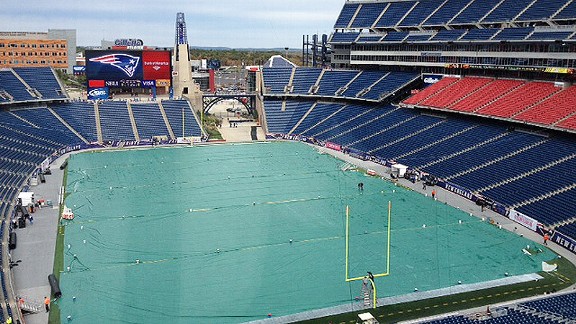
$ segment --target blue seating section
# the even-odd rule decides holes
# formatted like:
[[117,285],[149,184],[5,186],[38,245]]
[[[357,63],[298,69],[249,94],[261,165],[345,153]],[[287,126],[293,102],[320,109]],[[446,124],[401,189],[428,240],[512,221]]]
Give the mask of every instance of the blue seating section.
[[435,1],[419,1],[416,6],[410,12],[399,24],[399,26],[404,27],[418,26],[435,10],[438,8],[439,3]]
[[541,312],[546,312],[560,315],[565,318],[569,319],[576,320],[576,307],[573,306],[576,305],[576,293],[571,293],[563,295],[550,297],[528,302],[523,303],[519,304]]
[[51,108],[67,123],[89,142],[97,142],[98,140],[94,107],[94,104],[89,102],[71,102],[71,103],[51,105]]
[[351,25],[352,28],[370,28],[376,21],[379,16],[387,5],[386,3],[369,3],[365,4],[362,4],[360,10]]
[[344,5],[344,6],[334,26],[334,28],[344,28],[348,27],[349,24],[357,9],[359,5],[360,4],[352,4],[348,3]]
[[165,136],[169,139],[170,135],[165,123],[161,112],[157,103],[152,103],[136,104],[132,103],[131,107],[140,139],[141,141],[146,140],[151,140],[155,136]]
[[472,190],[476,190],[522,174],[560,159],[573,154],[575,149],[574,145],[561,145],[556,141],[548,141],[540,145],[529,149],[519,153],[510,158],[502,160],[464,175],[452,178],[451,181]]
[[360,97],[364,99],[381,100],[383,97],[395,92],[404,87],[408,83],[418,77],[418,74],[414,73],[406,72],[390,72],[387,76],[371,87],[370,91],[369,91]]
[[[349,131],[362,126],[367,123],[371,121],[380,117],[387,110],[379,109],[368,109],[357,115],[351,119],[345,120],[338,124],[337,127],[331,128],[315,134],[313,136],[318,139],[327,141],[331,141],[339,143],[343,143],[345,138],[350,135]],[[357,111],[364,108],[361,106],[350,106],[349,108],[353,109]]]
[[326,96],[335,96],[337,91],[341,88],[348,84],[352,79],[358,75],[359,71],[351,70],[326,70],[323,75],[320,81],[318,90],[316,93],[317,95]]
[[355,117],[360,113],[366,110],[366,109],[359,110],[350,105],[346,105],[346,106],[339,110],[329,118],[324,120],[319,120],[313,127],[308,129],[301,133],[301,135],[310,136],[321,133],[325,131],[330,128],[335,127]]
[[107,101],[100,104],[99,105],[100,124],[102,133],[102,141],[127,140],[135,140],[135,136],[132,127],[132,125],[126,102]]
[[456,29],[452,30],[441,30],[433,36],[430,40],[433,41],[454,41],[460,38],[466,31],[467,30],[459,29]]
[[356,42],[359,43],[372,43],[379,42],[383,35],[367,35],[361,34],[359,38],[358,38]]
[[576,18],[576,2],[573,1],[561,11],[557,14],[554,17],[554,19],[562,20],[569,19],[574,19],[575,16]]
[[576,200],[576,189],[572,189],[539,201],[519,207],[517,210],[538,220],[546,224],[553,224],[574,217],[574,203]]
[[547,20],[553,16],[560,8],[566,4],[566,0],[538,0],[533,4],[515,20],[518,21],[528,21],[543,20]]
[[541,137],[522,133],[511,132],[498,139],[485,144],[477,146],[476,148],[463,153],[446,160],[442,163],[433,165],[427,168],[427,171],[443,178],[449,177],[472,168],[497,159],[508,154],[525,148],[543,141]]
[[569,39],[569,37],[574,33],[571,31],[567,32],[561,31],[551,31],[549,32],[536,32],[531,34],[527,39],[530,40],[548,40],[552,41],[557,40],[564,40]]
[[514,17],[515,17],[530,4],[533,0],[505,0],[501,4],[492,11],[487,17],[482,20],[483,23],[490,22],[501,22],[512,21]]
[[12,113],[20,117],[41,128],[48,130],[59,138],[61,143],[67,143],[73,145],[82,143],[82,140],[78,137],[58,120],[47,108],[36,108],[32,109],[24,109],[12,111]]
[[344,33],[340,32],[337,32],[333,34],[331,41],[333,43],[350,43],[355,41],[360,34],[359,32],[348,32]]
[[375,83],[384,76],[387,74],[382,72],[363,71],[353,82],[349,84],[347,89],[340,95],[346,97],[353,98],[358,96],[359,92],[369,87]]
[[564,234],[573,238],[576,237],[576,223],[570,223],[556,228],[556,231]]
[[433,35],[429,33],[421,34],[423,33],[412,33],[414,34],[409,34],[407,38],[404,39],[404,41],[408,42],[412,42],[425,41],[429,40]]
[[267,93],[276,94],[283,94],[286,86],[288,85],[293,69],[291,68],[264,68],[263,73],[264,85],[266,88]]
[[308,129],[311,128],[328,117],[332,114],[338,111],[343,108],[343,105],[335,103],[334,104],[328,103],[322,103],[318,102],[314,108],[302,121],[294,131],[293,134],[299,135]]
[[458,316],[452,316],[436,320],[425,322],[423,323],[432,324],[475,324],[479,323],[492,324],[522,324],[527,323],[550,324],[556,324],[560,322],[542,317],[537,314],[530,314],[506,307],[506,311],[505,315],[479,320],[471,319],[462,315]]
[[491,28],[487,28],[489,29],[472,29],[468,31],[465,35],[460,38],[461,41],[486,40],[491,39],[498,31],[499,33],[499,29]]
[[372,121],[373,122],[368,123],[363,127],[364,131],[362,133],[356,132],[348,136],[348,140],[342,144],[364,152],[368,152],[387,143],[388,139],[386,136],[382,135],[384,130],[389,130],[396,127],[402,127],[403,124],[409,120],[417,116],[416,112],[404,109],[395,109],[388,113],[384,112],[382,117]]
[[523,40],[535,29],[531,27],[526,27],[524,28],[506,28],[502,30],[502,31],[492,38],[494,40]]
[[409,32],[388,32],[382,39],[383,42],[400,42],[404,40],[409,34]]
[[35,89],[41,93],[43,99],[65,99],[66,97],[51,68],[49,67],[39,67],[37,68],[15,68],[13,69],[30,87]]
[[308,94],[310,89],[316,82],[321,73],[321,69],[313,68],[298,68],[295,72],[293,81],[292,85],[293,85],[292,93],[297,94]]
[[445,25],[459,12],[471,1],[469,0],[449,0],[441,7],[431,16],[425,21],[423,25],[428,26],[432,26]]
[[376,23],[376,27],[393,27],[397,25],[400,20],[416,2],[414,1],[404,1],[402,2],[391,2],[389,6],[381,17]]
[[282,101],[266,101],[264,105],[267,119],[268,132],[278,134],[288,134],[293,127],[312,106],[313,102],[296,102],[292,101],[286,102],[285,109],[286,110],[282,111]]
[[[573,184],[570,174],[576,165],[576,159],[570,159],[551,167],[522,178],[510,182],[498,187],[482,192],[482,194],[505,205],[510,206],[542,195],[569,186]],[[574,215],[576,218],[576,211]]]
[[26,86],[13,74],[12,70],[0,70],[0,91],[3,90],[10,94],[13,98],[12,102],[25,101],[29,101],[37,99],[31,95],[26,89]]
[[477,0],[473,2],[449,23],[454,24],[471,24],[479,22],[481,18],[485,16],[494,6],[494,2],[490,1],[483,1]]
[[[176,137],[188,137],[192,136],[197,137],[202,137],[202,130],[190,107],[187,101],[183,100],[171,100],[161,102],[170,125]],[[183,127],[183,123],[182,116],[184,113],[184,130]]]

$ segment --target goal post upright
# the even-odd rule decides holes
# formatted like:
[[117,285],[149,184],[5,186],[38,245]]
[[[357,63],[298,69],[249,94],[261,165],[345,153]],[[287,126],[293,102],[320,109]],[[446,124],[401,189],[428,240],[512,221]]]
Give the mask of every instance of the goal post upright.
[[[350,209],[348,205],[346,207],[346,226],[345,249],[345,270],[346,282],[361,280],[365,278],[365,276],[362,276],[350,278],[349,275],[349,247],[350,225]],[[388,217],[387,240],[387,249],[386,253],[387,257],[386,264],[386,272],[382,273],[374,274],[373,277],[376,278],[381,277],[388,276],[390,272],[391,236],[391,200],[388,203]]]

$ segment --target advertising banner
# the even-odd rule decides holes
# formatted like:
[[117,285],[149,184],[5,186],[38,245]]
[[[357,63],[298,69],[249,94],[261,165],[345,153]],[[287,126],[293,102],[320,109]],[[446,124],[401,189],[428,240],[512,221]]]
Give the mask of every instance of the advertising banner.
[[86,50],[86,75],[89,80],[96,79],[102,80],[143,79],[143,75],[142,52],[138,51],[114,51],[108,50],[104,51],[90,50]]
[[576,240],[575,240],[570,237],[559,232],[555,232],[550,240],[562,246],[568,250],[574,253],[576,253]]
[[88,92],[87,92],[89,101],[90,100],[105,100],[109,98],[109,89],[106,87],[102,87],[100,88],[88,88]]
[[509,212],[508,217],[518,223],[534,231],[536,231],[537,230],[538,222],[534,219],[517,211],[513,209],[510,209]]
[[143,69],[143,79],[146,80],[171,80],[171,60],[170,51],[142,51]]
[[333,150],[340,151],[342,150],[341,145],[334,143],[330,142],[326,142],[325,145],[325,147]]
[[152,88],[156,87],[156,83],[155,80],[143,80],[142,83],[142,87],[145,88]]

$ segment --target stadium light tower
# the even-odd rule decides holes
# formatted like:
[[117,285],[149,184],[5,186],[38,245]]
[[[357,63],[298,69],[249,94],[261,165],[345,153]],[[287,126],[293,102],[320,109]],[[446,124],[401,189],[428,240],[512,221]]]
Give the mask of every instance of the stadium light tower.
[[179,45],[188,44],[185,17],[183,12],[178,12],[177,14],[176,21],[175,44],[176,58],[178,61],[179,53]]

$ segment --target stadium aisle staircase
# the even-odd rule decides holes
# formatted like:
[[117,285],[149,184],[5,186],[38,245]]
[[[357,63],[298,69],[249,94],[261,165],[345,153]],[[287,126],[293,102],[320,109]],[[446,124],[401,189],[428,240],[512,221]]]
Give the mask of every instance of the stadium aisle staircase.
[[101,124],[99,110],[98,104],[96,101],[94,104],[94,109],[96,125],[97,134],[98,142],[102,143],[103,142],[103,138]]
[[166,126],[170,136],[172,140],[176,139],[176,137],[170,124],[166,113],[162,104],[162,101],[158,101],[158,106],[162,115],[162,117]]
[[126,103],[127,105],[127,109],[130,120],[133,133],[136,141],[140,141],[140,138],[133,112],[131,104],[128,100]]

